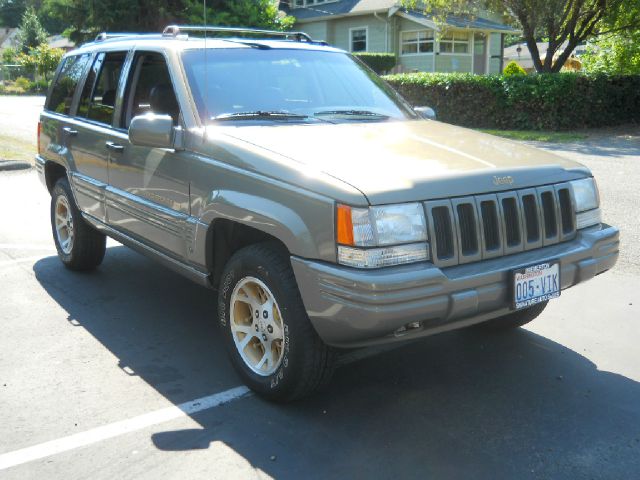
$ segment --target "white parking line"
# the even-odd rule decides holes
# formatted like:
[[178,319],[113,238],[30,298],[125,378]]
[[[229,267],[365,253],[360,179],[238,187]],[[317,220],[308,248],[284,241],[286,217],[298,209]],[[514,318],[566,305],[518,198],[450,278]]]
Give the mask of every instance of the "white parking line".
[[0,267],[12,265],[16,265],[24,263],[35,263],[35,262],[44,258],[43,256],[34,256],[32,257],[23,257],[0,261]]
[[45,252],[50,251],[54,251],[56,250],[54,246],[45,244],[41,245],[28,244],[14,243],[0,243],[0,250],[28,250],[43,251]]
[[215,394],[197,399],[174,406],[169,407],[128,419],[99,427],[83,432],[0,455],[0,470],[23,464],[32,461],[92,444],[104,440],[142,429],[219,406],[240,399],[250,394],[248,387],[240,386]]

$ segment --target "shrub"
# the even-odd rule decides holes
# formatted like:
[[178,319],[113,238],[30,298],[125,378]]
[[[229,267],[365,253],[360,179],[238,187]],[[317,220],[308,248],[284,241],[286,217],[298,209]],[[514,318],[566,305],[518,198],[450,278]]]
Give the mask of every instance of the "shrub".
[[19,88],[25,92],[30,90],[32,82],[28,79],[24,77],[19,77],[14,81],[15,86]]
[[512,61],[507,64],[503,71],[503,74],[507,76],[525,75],[527,74],[525,70],[516,62]]
[[385,77],[412,105],[431,105],[438,113],[438,119],[450,123],[476,128],[527,130],[556,130],[608,126],[640,121],[640,76],[615,76],[568,73],[505,76],[481,76],[469,74],[418,73],[394,75]]
[[396,58],[395,54],[389,53],[380,53],[362,52],[353,54],[361,60],[377,73],[382,74],[390,71],[396,64]]

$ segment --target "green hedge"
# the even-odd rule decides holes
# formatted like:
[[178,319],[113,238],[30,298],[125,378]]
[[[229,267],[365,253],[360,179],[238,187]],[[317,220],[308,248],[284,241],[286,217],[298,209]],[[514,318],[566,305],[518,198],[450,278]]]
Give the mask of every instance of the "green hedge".
[[396,58],[395,54],[389,53],[380,53],[362,52],[353,54],[361,60],[377,73],[382,74],[390,71],[396,64]]
[[522,76],[481,76],[469,74],[415,73],[386,76],[386,80],[393,86],[414,106],[430,106],[436,110],[438,118],[442,121],[474,128],[557,130],[609,126],[627,123],[640,122],[640,76],[623,76],[589,75],[571,73],[541,74]]

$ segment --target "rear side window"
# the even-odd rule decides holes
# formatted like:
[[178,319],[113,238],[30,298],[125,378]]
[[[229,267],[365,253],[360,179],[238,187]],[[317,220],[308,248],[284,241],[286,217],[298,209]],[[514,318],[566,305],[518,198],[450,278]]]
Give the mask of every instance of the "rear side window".
[[102,53],[98,54],[89,72],[80,100],[78,111],[78,116],[87,118],[103,124],[111,125],[113,120],[117,90],[123,66],[126,56],[126,52],[114,52],[112,53]]
[[47,110],[63,114],[69,114],[75,90],[89,61],[89,54],[70,56],[63,60],[63,65],[52,89],[47,106]]

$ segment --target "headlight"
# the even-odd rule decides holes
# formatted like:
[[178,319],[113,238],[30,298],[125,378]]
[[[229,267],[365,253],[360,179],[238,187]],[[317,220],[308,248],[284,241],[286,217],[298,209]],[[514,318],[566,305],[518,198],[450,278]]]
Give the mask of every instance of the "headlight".
[[338,260],[340,264],[361,268],[376,268],[428,260],[427,230],[424,209],[420,203],[412,203],[365,208],[353,208],[343,205],[338,205],[337,214],[337,224]]
[[599,207],[599,198],[597,186],[593,178],[587,178],[570,182],[576,206],[576,226],[578,230],[596,224],[601,223],[601,215]]

